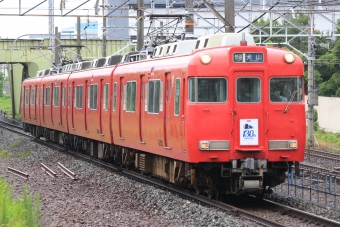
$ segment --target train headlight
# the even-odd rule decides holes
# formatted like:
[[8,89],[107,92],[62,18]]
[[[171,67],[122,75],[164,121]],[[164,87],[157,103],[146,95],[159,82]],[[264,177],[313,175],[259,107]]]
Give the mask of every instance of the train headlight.
[[203,53],[202,55],[201,53],[200,59],[202,64],[209,64],[210,63],[212,59],[211,60],[211,55],[208,53]]
[[199,141],[199,149],[202,150],[209,150],[209,141]]
[[284,59],[287,63],[293,63],[295,60],[295,54],[291,52],[287,52],[286,54],[285,52]]
[[292,140],[290,141],[289,142],[289,148],[293,149],[297,149],[298,145],[296,140]]

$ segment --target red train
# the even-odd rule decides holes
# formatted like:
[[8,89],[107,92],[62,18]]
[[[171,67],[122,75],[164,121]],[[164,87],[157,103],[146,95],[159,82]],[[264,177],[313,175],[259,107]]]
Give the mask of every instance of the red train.
[[70,145],[85,153],[98,158],[110,160],[173,183],[195,188],[197,193],[206,193],[212,198],[221,193],[233,194],[250,193],[261,194],[285,180],[285,173],[290,165],[296,165],[304,159],[306,121],[305,117],[303,76],[304,70],[302,60],[287,50],[254,45],[252,37],[235,34],[220,34],[198,38],[192,52],[173,55],[176,43],[164,46],[168,51],[160,50],[157,58],[147,58],[129,54],[119,63],[98,68],[91,68],[26,79],[22,84],[22,95],[21,112],[24,129],[37,137],[42,137],[61,144]]

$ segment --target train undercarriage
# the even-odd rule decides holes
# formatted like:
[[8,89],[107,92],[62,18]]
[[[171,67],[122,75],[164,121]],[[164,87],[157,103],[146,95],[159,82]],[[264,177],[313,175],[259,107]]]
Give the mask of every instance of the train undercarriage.
[[156,155],[133,149],[105,143],[73,135],[29,124],[24,124],[24,130],[30,133],[37,138],[43,137],[47,140],[56,143],[71,147],[80,152],[96,158],[105,160],[119,165],[126,168],[134,169],[140,172],[186,188],[194,189],[197,194],[207,194],[209,198],[216,198],[223,194],[254,194],[261,197],[266,193],[270,193],[272,187],[280,184],[285,181],[285,173],[292,163],[284,162],[276,162],[268,163],[266,159],[262,159],[254,160],[252,157],[244,160],[232,160],[228,163],[200,163],[196,164],[184,162],[161,156]]

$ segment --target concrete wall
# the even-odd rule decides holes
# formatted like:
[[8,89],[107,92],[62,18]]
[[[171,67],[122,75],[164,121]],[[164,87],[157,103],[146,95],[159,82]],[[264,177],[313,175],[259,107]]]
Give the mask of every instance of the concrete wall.
[[318,106],[315,107],[318,113],[318,118],[319,126],[327,132],[340,133],[340,98],[332,97],[325,97],[319,96],[318,99]]

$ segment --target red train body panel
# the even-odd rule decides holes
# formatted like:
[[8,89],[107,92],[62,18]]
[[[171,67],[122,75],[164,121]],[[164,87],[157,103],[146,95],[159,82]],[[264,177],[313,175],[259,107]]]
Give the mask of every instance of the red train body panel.
[[[173,182],[189,181],[199,192],[203,187],[208,192],[225,191],[229,193],[238,193],[242,191],[260,191],[280,183],[288,166],[302,161],[304,157],[305,139],[305,115],[303,85],[303,63],[299,57],[289,63],[286,57],[288,51],[280,49],[255,46],[234,46],[230,47],[217,47],[194,51],[193,53],[119,64],[114,66],[85,70],[39,78],[24,80],[22,87],[22,119],[27,130],[39,137],[37,131],[46,130],[45,136],[58,131],[56,142],[68,143],[84,150],[93,149],[99,143],[95,156],[102,158],[112,157],[116,161],[126,165],[134,164],[137,169],[154,174]],[[217,173],[219,180],[230,177],[232,183],[218,183],[213,179]],[[35,98],[45,102],[31,103],[32,99],[27,96],[32,92]],[[250,179],[247,170],[252,173],[261,180]],[[262,187],[253,186],[259,182]],[[269,179],[279,176],[277,180]],[[50,105],[46,105],[49,99]]]

